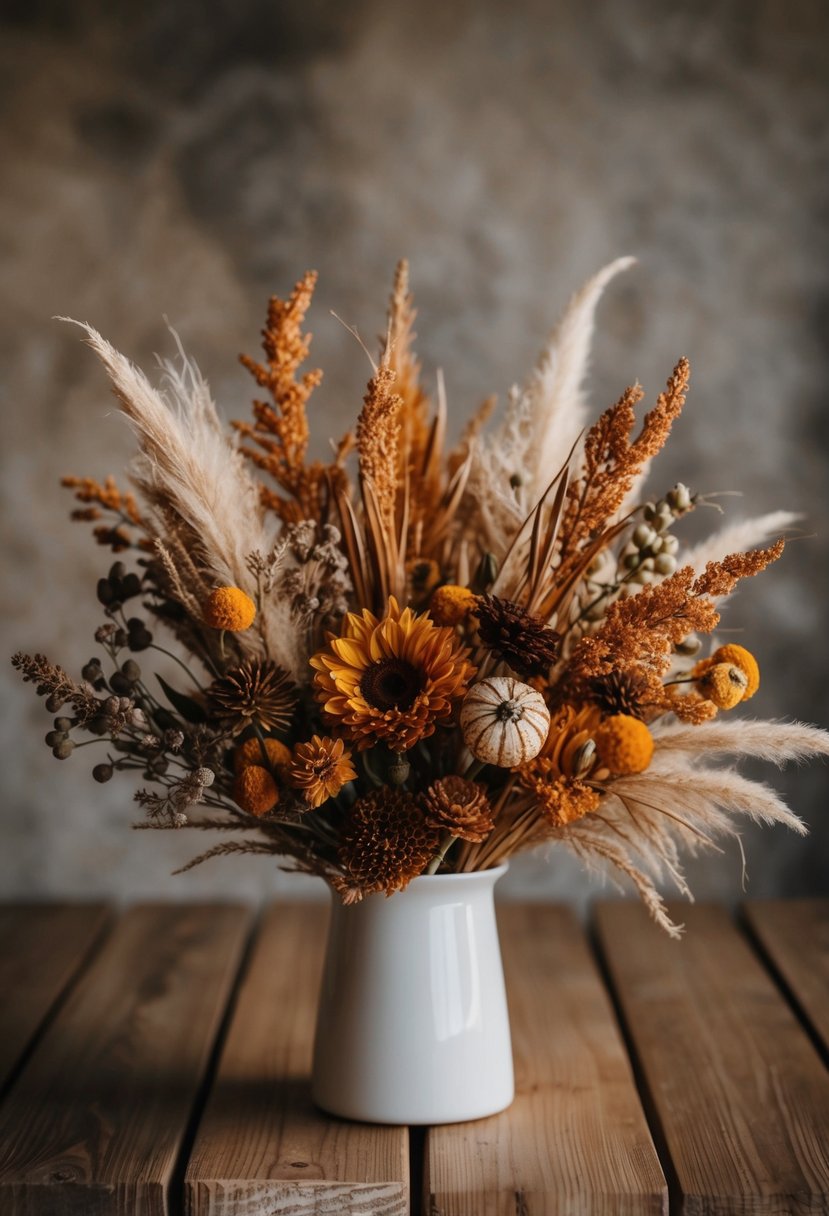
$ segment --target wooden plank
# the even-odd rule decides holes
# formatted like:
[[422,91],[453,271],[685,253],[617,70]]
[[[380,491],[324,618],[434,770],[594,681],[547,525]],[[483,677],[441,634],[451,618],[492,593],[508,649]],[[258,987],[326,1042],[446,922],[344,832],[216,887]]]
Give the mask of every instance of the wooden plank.
[[354,1124],[324,1115],[311,1104],[309,1079],[316,1004],[326,936],[327,910],[319,906],[275,905],[268,911],[239,995],[211,1096],[192,1151],[185,1179],[186,1210],[192,1216],[241,1216],[319,1214],[365,1216],[404,1216],[409,1211],[408,1136],[406,1128]]
[[800,1012],[822,1044],[825,1053],[829,1054],[829,899],[751,901],[744,906],[749,926],[766,955],[791,994]]
[[110,916],[104,904],[56,904],[26,905],[0,905],[0,1071],[0,1090],[4,1089],[22,1056],[99,939]]
[[829,1208],[829,1076],[784,999],[721,907],[673,907],[672,915],[687,925],[683,941],[673,941],[650,921],[644,908],[634,902],[614,902],[598,908],[599,936],[635,1054],[669,1160],[677,1207],[685,1216],[733,1213],[825,1213]]
[[124,916],[51,1024],[0,1110],[0,1213],[12,1216],[168,1216],[167,1192],[194,1102],[242,955],[251,914],[239,907],[157,906],[138,907]]
[[424,1209],[433,1216],[583,1216],[639,1216],[667,1211],[667,1188],[639,1101],[632,1074],[612,1008],[579,926],[569,911],[555,907],[501,905],[499,918],[516,1064],[516,1098],[510,1110],[485,1120],[435,1128],[426,1133]]

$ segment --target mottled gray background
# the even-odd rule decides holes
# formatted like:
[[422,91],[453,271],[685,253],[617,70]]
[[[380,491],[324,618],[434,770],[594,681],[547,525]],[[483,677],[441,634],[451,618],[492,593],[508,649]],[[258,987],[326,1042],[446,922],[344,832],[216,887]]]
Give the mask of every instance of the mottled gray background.
[[[614,286],[601,308],[591,390],[597,411],[637,376],[654,395],[682,352],[695,368],[690,406],[653,478],[658,490],[680,477],[700,490],[742,490],[726,503],[732,516],[783,507],[806,513],[805,538],[792,545],[783,561],[734,601],[729,618],[761,658],[766,679],[751,709],[827,723],[826,312],[827,285],[827,9],[817,2],[572,3],[320,2],[149,0],[139,4],[5,0],[0,48],[3,440],[4,649],[43,649],[70,667],[88,658],[97,617],[92,586],[108,560],[66,516],[69,496],[56,485],[60,474],[119,472],[131,448],[94,359],[54,314],[85,318],[144,366],[172,348],[165,315],[206,372],[228,416],[245,413],[251,386],[234,357],[254,348],[267,294],[286,291],[308,265],[322,275],[312,320],[315,358],[327,371],[313,407],[319,436],[341,432],[359,405],[368,369],[364,354],[328,311],[333,309],[371,339],[382,326],[387,287],[397,257],[410,257],[427,376],[444,367],[456,428],[482,397],[523,377],[557,311],[581,280],[616,254],[636,253],[641,265]],[[232,859],[173,880],[168,873],[202,841],[128,830],[134,813],[126,781],[94,787],[83,751],[59,765],[41,742],[50,717],[6,667],[3,676],[3,818],[0,885],[4,894],[265,895],[285,881],[267,859]],[[776,779],[813,829],[809,840],[745,829],[751,894],[827,891],[827,767],[820,764]],[[597,889],[556,855],[516,865],[507,880],[511,891],[577,899]],[[731,847],[691,867],[698,893],[733,899],[740,895],[740,855]]]

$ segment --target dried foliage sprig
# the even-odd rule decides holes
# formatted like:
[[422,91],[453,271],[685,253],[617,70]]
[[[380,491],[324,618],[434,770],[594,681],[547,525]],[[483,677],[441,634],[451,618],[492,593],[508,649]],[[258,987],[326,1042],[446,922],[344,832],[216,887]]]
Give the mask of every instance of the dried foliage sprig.
[[[97,539],[137,558],[135,570],[117,560],[95,587],[104,619],[94,633],[102,652],[75,679],[42,655],[14,655],[13,664],[56,716],[46,742],[61,761],[86,744],[97,744],[93,778],[103,783],[124,772],[139,777],[140,828],[238,833],[201,853],[184,870],[224,855],[266,855],[325,879],[347,903],[404,889],[418,875],[489,868],[526,849],[557,845],[631,883],[660,925],[676,935],[661,896],[665,883],[689,896],[681,856],[737,834],[740,818],[805,830],[772,789],[721,764],[724,757],[786,763],[829,753],[828,732],[803,724],[742,719],[733,712],[758,691],[761,665],[747,647],[733,643],[703,649],[736,585],[778,559],[797,516],[781,511],[723,527],[708,540],[681,547],[681,520],[705,499],[681,484],[646,501],[641,486],[684,404],[689,378],[688,360],[679,360],[655,406],[637,421],[642,389],[633,385],[588,428],[583,384],[596,306],[605,286],[632,261],[619,258],[576,293],[535,368],[488,434],[492,399],[477,413],[454,450],[446,450],[447,396],[442,376],[427,394],[413,343],[415,310],[405,261],[397,266],[383,341],[354,431],[337,446],[332,463],[309,462],[308,403],[322,373],[301,370],[310,352],[305,323],[317,276],[308,271],[286,300],[271,298],[263,334],[264,360],[241,359],[269,400],[255,400],[252,419],[225,433],[206,384],[193,363],[165,364],[159,390],[90,327],[83,327],[138,438],[131,474],[135,495],[108,479],[65,478],[81,505],[72,514],[96,524]],[[158,645],[156,628],[171,631],[179,650]]]

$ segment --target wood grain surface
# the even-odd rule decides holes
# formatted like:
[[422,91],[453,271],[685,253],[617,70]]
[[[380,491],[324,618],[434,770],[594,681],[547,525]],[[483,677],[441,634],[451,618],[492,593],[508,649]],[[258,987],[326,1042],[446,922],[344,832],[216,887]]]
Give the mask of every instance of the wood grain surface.
[[21,905],[0,905],[0,1093],[4,1088],[14,1069],[101,936],[110,915],[103,904],[77,905]]
[[327,910],[319,906],[274,905],[266,914],[238,999],[211,1096],[194,1145],[185,1180],[186,1211],[192,1216],[329,1216],[405,1216],[409,1208],[408,1131],[403,1128],[354,1124],[324,1115],[311,1103],[309,1079],[317,997],[326,936]]
[[237,907],[156,906],[136,908],[123,916],[49,1027],[0,1110],[0,1213],[12,1216],[168,1216],[167,1192],[198,1090],[234,982],[249,927],[250,913]]
[[744,907],[750,928],[777,972],[790,992],[799,1010],[821,1042],[825,1059],[829,1053],[829,899],[799,899],[786,900],[751,901]]
[[673,1183],[675,1211],[684,1215],[822,1213],[829,1211],[829,1073],[768,974],[722,908],[701,906],[672,908],[672,915],[687,925],[682,941],[673,941],[651,923],[639,904],[615,902],[601,905],[597,914],[599,937],[668,1160],[666,1168]]
[[508,1111],[486,1120],[434,1128],[426,1134],[424,1211],[432,1216],[632,1216],[666,1212],[667,1188],[645,1120],[614,1013],[579,925],[568,910],[540,905],[520,906],[500,905],[499,920],[511,1016],[516,1073],[516,1101]]

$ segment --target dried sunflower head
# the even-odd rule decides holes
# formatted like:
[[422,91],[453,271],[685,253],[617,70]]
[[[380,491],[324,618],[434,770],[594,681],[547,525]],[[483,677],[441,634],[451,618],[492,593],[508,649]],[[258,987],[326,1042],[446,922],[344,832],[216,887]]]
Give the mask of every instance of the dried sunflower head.
[[492,809],[484,786],[456,775],[452,775],[435,780],[423,796],[423,802],[426,813],[427,822],[438,829],[473,843],[481,842],[493,829]]
[[560,635],[542,621],[514,602],[491,595],[478,597],[475,610],[479,624],[479,638],[482,644],[499,659],[505,662],[519,675],[525,678],[546,675],[558,656]]
[[343,870],[343,879],[337,885],[347,902],[352,902],[366,894],[383,891],[388,895],[405,888],[414,877],[421,874],[437,851],[439,843],[439,830],[427,822],[426,816],[413,795],[392,787],[380,787],[356,802],[351,810],[340,849],[340,860]]
[[391,596],[386,616],[380,620],[367,610],[346,616],[340,637],[330,639],[328,645],[309,661],[317,673],[314,680],[315,693],[328,719],[362,750],[382,741],[394,752],[403,752],[434,732],[436,725],[450,716],[457,701],[463,696],[473,671],[453,629],[435,626],[428,614],[416,616],[410,608],[401,609]]
[[297,699],[296,687],[288,673],[272,661],[254,658],[247,660],[215,681],[208,690],[208,706],[234,735],[251,725],[255,725],[266,731],[283,730],[290,724]]

